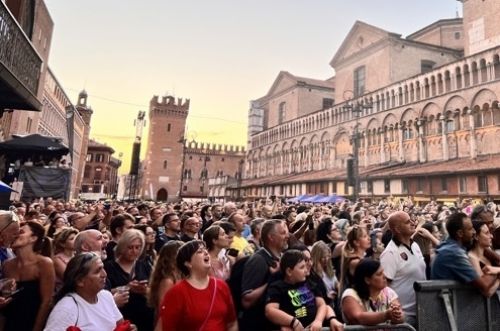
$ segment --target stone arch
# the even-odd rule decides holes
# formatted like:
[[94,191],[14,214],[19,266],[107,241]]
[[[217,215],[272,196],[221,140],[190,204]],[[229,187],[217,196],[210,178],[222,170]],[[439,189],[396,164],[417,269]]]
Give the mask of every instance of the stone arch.
[[168,197],[168,191],[164,188],[162,188],[158,190],[156,194],[156,201],[167,201]]
[[380,127],[380,124],[378,120],[379,119],[373,118],[372,119],[371,118],[367,124],[366,129],[369,130],[371,129]]
[[386,115],[384,119],[383,118],[382,127],[383,128],[390,125],[390,124],[394,124],[398,122],[396,116],[394,114],[390,113],[391,114]]
[[406,123],[410,121],[415,121],[418,116],[413,108],[407,108],[402,114],[400,118],[400,123]]
[[422,111],[420,117],[425,121],[424,128],[424,135],[433,135],[438,134],[439,129],[440,125],[438,120],[440,116],[440,109],[437,104],[431,102],[426,104]]
[[450,97],[446,103],[445,104],[444,109],[445,111],[452,110],[458,110],[462,112],[467,106],[466,100],[464,98],[460,96],[455,95],[451,97]]
[[480,108],[484,108],[486,104],[490,106],[494,104],[493,103],[498,101],[496,94],[492,91],[488,89],[481,89],[480,91],[475,94],[470,105],[470,108],[473,109],[479,106]]

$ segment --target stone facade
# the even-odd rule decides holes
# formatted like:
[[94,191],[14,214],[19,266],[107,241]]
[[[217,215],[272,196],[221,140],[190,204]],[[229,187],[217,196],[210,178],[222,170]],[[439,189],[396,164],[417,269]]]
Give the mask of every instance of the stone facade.
[[106,145],[90,139],[88,146],[88,151],[86,155],[86,160],[81,191],[80,198],[83,199],[95,200],[105,198],[111,198],[116,196],[118,183],[118,169],[121,165],[121,161],[112,157],[114,149]]
[[[460,48],[453,40],[461,25],[458,19],[436,22],[404,39],[400,36],[357,21],[331,62],[336,72],[335,83],[335,97],[336,103],[333,107],[302,116],[298,116],[282,124],[269,127],[251,136],[246,162],[243,194],[250,199],[270,195],[293,196],[301,194],[350,194],[346,182],[346,160],[352,157],[354,138],[358,136],[361,196],[374,198],[390,194],[446,198],[470,195],[500,198],[498,187],[500,164],[492,161],[500,152],[500,110],[498,106],[500,91],[500,42],[486,50],[463,57],[461,49],[468,49],[466,37],[461,40],[466,44]],[[464,2],[464,27],[467,27],[470,3],[482,2],[469,0]],[[500,14],[500,7],[489,8],[483,7],[485,19],[494,14],[486,10],[496,10],[495,15]],[[484,28],[491,36],[500,31],[495,23]],[[437,30],[441,34],[440,38],[431,37]]]
[[146,157],[142,164],[141,193],[142,198],[163,201],[173,201],[182,198],[208,198],[208,179],[220,175],[235,175],[238,171],[238,166],[244,158],[244,152],[243,147],[225,146],[203,143],[188,142],[185,138],[186,121],[189,110],[189,99],[183,100],[168,96],[160,98],[156,96],[150,101],[148,141],[146,151]]
[[[68,117],[67,108],[73,106],[69,98],[64,91],[63,87],[57,80],[53,72],[49,69],[45,79],[42,100],[42,112],[38,123],[37,132],[45,136],[60,137],[64,145],[69,147],[69,139],[68,134],[71,127],[68,126],[68,121],[72,117]],[[86,150],[82,150],[82,141],[85,133],[85,123],[79,112],[74,112],[73,121],[73,154],[68,162],[71,162],[72,170],[72,178],[70,194],[70,198],[75,198],[79,195],[82,170],[79,168],[81,155],[86,155]]]

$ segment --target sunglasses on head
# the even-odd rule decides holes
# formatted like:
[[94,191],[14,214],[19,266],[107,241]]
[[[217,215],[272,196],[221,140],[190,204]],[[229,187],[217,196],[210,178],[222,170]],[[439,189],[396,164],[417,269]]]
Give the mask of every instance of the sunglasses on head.
[[12,211],[10,211],[0,214],[1,215],[6,215],[6,213],[9,217],[8,221],[6,225],[0,229],[0,233],[1,233],[5,230],[13,223],[19,222],[19,218],[17,214]]

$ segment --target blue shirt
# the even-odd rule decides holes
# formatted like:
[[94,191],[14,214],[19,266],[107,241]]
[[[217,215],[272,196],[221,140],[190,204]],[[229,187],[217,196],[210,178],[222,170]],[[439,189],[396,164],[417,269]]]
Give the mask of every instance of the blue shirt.
[[431,267],[431,279],[436,280],[453,280],[465,283],[469,283],[479,278],[479,276],[470,262],[466,252],[465,248],[456,241],[450,238],[439,245],[436,250],[436,256]]
[[245,239],[249,239],[248,238],[251,234],[251,229],[249,225],[247,224],[245,224],[244,227],[242,234],[242,235]]

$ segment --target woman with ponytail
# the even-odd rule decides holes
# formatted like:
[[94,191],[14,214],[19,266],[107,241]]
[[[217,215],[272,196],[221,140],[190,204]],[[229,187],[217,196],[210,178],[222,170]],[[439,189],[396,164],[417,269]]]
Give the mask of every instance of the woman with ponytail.
[[21,224],[19,236],[13,243],[11,247],[15,253],[16,257],[4,263],[3,271],[6,278],[11,279],[16,282],[16,288],[12,295],[12,301],[7,305],[3,311],[6,320],[4,330],[29,331],[42,331],[51,306],[55,283],[55,271],[51,255],[51,242],[45,235],[45,230],[43,226],[36,222],[30,221]]

